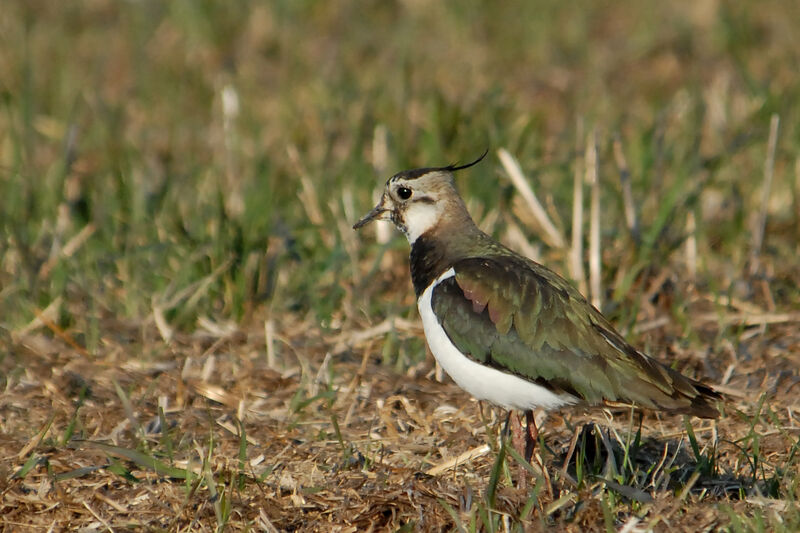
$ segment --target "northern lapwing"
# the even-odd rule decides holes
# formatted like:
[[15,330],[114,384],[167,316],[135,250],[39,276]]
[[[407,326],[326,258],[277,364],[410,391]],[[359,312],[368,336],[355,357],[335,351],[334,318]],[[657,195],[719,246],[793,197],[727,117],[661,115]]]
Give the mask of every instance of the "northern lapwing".
[[375,220],[389,220],[406,236],[411,246],[410,270],[426,340],[436,360],[452,379],[475,398],[526,414],[528,428],[524,450],[525,458],[530,460],[537,433],[532,414],[534,408],[552,410],[567,406],[590,405],[597,406],[626,404],[671,413],[681,413],[706,418],[718,418],[716,403],[722,396],[713,389],[666,366],[632,347],[601,313],[586,300],[573,285],[548,268],[507,248],[477,228],[455,186],[453,172],[470,167],[484,158],[485,154],[467,165],[405,170],[389,178],[379,203],[352,227],[356,230]]

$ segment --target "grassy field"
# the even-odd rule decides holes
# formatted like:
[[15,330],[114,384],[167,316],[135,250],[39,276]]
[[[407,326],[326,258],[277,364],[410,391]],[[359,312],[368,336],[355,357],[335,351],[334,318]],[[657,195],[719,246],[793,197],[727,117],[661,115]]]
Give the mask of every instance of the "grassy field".
[[[54,2],[4,1],[0,21],[0,527],[5,531],[226,531],[515,531],[554,528],[572,531],[797,531],[800,527],[800,37],[798,2],[490,2],[128,1]],[[406,240],[385,226],[355,234],[350,225],[371,207],[386,177],[405,168],[469,161],[489,147],[487,160],[458,176],[460,189],[482,229],[576,281],[633,343],[686,374],[707,380],[729,396],[716,423],[648,412],[572,410],[550,414],[544,425],[542,457],[555,491],[549,494],[536,467],[526,466],[498,440],[505,413],[470,398],[437,370],[425,347],[408,273]],[[516,161],[555,229],[548,234],[509,175]]]

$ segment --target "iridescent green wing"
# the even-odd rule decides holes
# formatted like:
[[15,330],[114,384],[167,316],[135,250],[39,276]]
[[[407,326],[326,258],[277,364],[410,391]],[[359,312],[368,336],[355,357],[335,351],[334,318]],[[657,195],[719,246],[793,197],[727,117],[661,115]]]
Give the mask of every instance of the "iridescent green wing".
[[568,392],[590,403],[623,402],[696,414],[702,410],[702,396],[710,390],[636,351],[614,329],[568,282],[543,266],[518,256],[510,254],[460,260],[454,264],[455,276],[440,283],[433,291],[432,302],[433,310],[450,339],[458,349],[476,361],[545,386],[556,392]]

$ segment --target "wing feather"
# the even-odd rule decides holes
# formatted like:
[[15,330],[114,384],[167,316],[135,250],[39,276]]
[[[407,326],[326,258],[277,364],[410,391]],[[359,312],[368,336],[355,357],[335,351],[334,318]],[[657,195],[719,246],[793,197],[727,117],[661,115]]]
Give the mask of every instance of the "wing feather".
[[434,289],[432,300],[433,310],[452,342],[463,352],[477,361],[548,387],[553,391],[571,393],[589,403],[622,402],[708,416],[718,412],[707,402],[719,396],[710,389],[662,365],[631,347],[596,309],[589,305],[574,287],[545,267],[518,256],[502,255],[493,257],[464,259],[454,263],[455,276],[444,280]]

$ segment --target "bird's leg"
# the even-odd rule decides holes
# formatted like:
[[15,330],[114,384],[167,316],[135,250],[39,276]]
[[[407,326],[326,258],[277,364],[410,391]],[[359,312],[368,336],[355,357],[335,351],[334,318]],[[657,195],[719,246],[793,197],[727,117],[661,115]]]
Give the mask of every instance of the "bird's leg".
[[538,437],[538,430],[536,426],[534,413],[532,409],[525,412],[526,420],[526,437],[524,453],[525,458],[530,464]]
[[506,421],[505,421],[501,435],[502,439],[504,440],[508,438],[510,434],[510,427],[512,411],[510,409],[507,414]]
[[[522,455],[525,453],[527,436],[524,431],[520,417],[516,411],[511,411],[509,414],[509,418],[508,422],[510,422],[512,434],[512,445],[516,451]],[[520,463],[518,470],[518,488],[525,489],[527,485],[527,473],[524,467]]]
[[535,420],[535,415],[533,410],[529,410],[525,412],[526,418],[526,427],[525,458],[530,464],[532,458],[535,458],[544,478],[545,488],[550,496],[553,497],[553,490],[549,474],[539,454],[534,454],[535,447],[538,440],[538,431]]
[[526,438],[519,415],[514,411],[509,413],[509,418],[512,434],[512,446],[521,454],[525,453],[526,445]]

